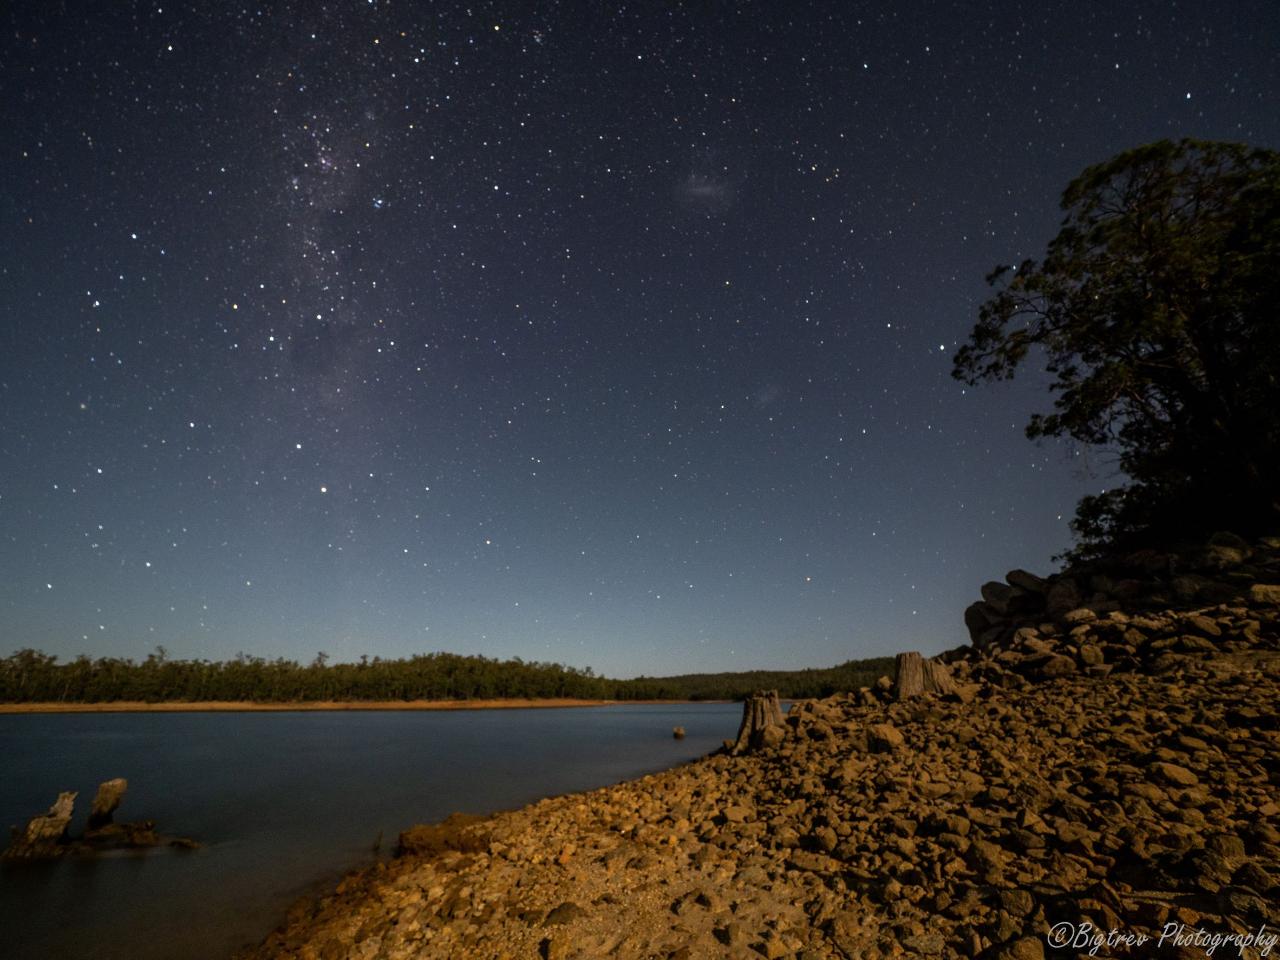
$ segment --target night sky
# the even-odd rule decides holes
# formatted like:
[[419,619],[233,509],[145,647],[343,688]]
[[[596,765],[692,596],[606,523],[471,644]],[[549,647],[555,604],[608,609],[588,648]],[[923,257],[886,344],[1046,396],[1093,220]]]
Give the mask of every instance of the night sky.
[[1074,501],[1113,482],[1106,455],[1025,440],[1028,413],[1047,406],[1043,374],[972,390],[950,379],[951,357],[972,326],[992,266],[1040,254],[1057,228],[1060,190],[1086,166],[1153,139],[1192,136],[1280,148],[1280,3],[1098,3],[488,3],[68,4],[16,0],[0,20],[0,654],[30,646],[61,656],[144,656],[161,644],[177,658],[402,656],[436,650],[562,662],[613,676],[816,666],[915,648],[932,653],[968,640],[960,616],[983,582],[1019,566],[1042,572],[1067,544]]

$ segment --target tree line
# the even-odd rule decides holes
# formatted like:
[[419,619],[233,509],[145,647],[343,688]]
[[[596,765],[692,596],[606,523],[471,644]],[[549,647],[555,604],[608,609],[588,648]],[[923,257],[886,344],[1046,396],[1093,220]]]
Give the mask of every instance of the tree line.
[[282,658],[270,659],[242,654],[229,661],[171,659],[162,647],[141,661],[111,657],[93,659],[83,655],[67,662],[33,649],[22,649],[0,661],[0,702],[19,703],[46,702],[83,703],[127,701],[158,702],[238,701],[281,703],[312,701],[365,701],[577,698],[611,700],[676,699],[685,700],[740,699],[757,688],[777,689],[785,699],[824,696],[872,684],[879,676],[893,673],[892,657],[852,661],[830,668],[793,671],[762,671],[616,680],[596,675],[589,667],[581,669],[556,663],[496,659],[439,652],[394,659],[364,657],[353,663],[331,663],[323,652],[308,664]]

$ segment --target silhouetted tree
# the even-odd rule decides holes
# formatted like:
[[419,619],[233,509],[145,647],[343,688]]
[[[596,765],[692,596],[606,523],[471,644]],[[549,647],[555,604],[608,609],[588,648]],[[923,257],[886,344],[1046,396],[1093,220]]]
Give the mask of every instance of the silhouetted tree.
[[999,268],[987,279],[999,291],[983,305],[968,342],[955,356],[953,376],[969,384],[1009,378],[1029,356],[1044,359],[1052,380],[1053,413],[1033,415],[1026,432],[1030,438],[1063,436],[1113,450],[1129,484],[1081,500],[1074,523],[1080,557],[1117,545],[1164,540],[1223,527],[1245,534],[1262,532],[1280,520],[1280,153],[1235,144],[1187,140],[1149,144],[1088,169],[1068,186],[1060,204],[1067,214],[1043,261]]

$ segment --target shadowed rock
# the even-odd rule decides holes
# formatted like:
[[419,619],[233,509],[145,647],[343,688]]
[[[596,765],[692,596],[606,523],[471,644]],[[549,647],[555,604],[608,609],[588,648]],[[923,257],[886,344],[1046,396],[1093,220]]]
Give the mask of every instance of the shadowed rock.
[[399,835],[396,851],[397,857],[406,856],[431,857],[450,851],[466,853],[480,852],[487,849],[489,840],[488,833],[484,826],[487,817],[477,815],[455,812],[439,823],[415,825]]

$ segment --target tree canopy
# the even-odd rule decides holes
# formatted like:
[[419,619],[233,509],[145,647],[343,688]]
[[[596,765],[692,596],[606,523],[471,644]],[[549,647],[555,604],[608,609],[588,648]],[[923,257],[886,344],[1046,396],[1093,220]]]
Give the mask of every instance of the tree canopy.
[[1231,143],[1165,140],[1134,149],[1084,171],[1062,194],[1063,223],[1042,259],[996,269],[987,279],[997,292],[981,306],[978,321],[954,361],[953,376],[968,384],[1010,378],[1028,358],[1042,359],[1051,377],[1052,412],[1035,414],[1026,428],[1029,438],[1064,437],[1111,450],[1129,483],[1081,500],[1073,523],[1080,557],[1118,546],[1165,542],[1224,528],[1251,535],[1280,526],[1280,292],[1280,153]]

